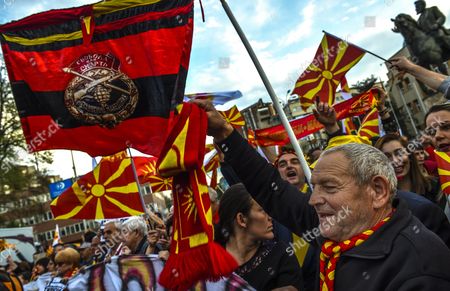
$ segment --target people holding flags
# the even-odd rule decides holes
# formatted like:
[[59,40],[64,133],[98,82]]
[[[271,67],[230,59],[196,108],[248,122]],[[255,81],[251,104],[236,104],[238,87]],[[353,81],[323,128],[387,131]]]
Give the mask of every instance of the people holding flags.
[[[225,154],[225,160],[229,162],[253,197],[269,214],[298,234],[308,231],[321,248],[320,255],[320,280],[316,284],[337,290],[347,290],[353,288],[368,290],[409,290],[414,289],[429,290],[450,288],[450,251],[443,242],[427,229],[421,222],[411,215],[404,201],[395,198],[396,182],[395,173],[388,159],[378,150],[368,145],[358,144],[350,144],[337,147],[324,152],[313,171],[312,182],[314,187],[312,195],[298,195],[298,190],[280,178],[278,171],[257,154],[233,128],[224,121],[209,102],[194,101],[208,112],[208,131]],[[245,162],[238,157],[245,156]]]

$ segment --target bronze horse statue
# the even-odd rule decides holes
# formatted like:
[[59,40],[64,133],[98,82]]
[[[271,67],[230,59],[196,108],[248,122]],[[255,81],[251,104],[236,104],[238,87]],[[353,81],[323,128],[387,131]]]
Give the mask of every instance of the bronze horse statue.
[[444,63],[445,62],[450,59],[450,34],[446,29],[443,38],[438,39],[423,32],[418,25],[416,20],[409,15],[405,14],[398,14],[395,19],[391,19],[396,26],[391,30],[396,33],[400,33],[404,37],[405,43],[413,57],[414,62],[419,65],[426,68],[433,69],[433,66],[438,68],[441,73],[447,75],[447,69]]

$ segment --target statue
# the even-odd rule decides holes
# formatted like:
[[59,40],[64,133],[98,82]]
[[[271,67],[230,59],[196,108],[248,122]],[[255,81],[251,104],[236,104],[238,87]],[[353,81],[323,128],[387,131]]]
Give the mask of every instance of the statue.
[[397,15],[395,19],[391,19],[395,25],[393,32],[397,33],[401,33],[404,38],[405,43],[413,57],[413,61],[419,65],[429,69],[433,66],[437,67],[440,72],[447,75],[447,69],[444,63],[450,59],[450,31],[444,28],[445,17],[439,9],[435,6],[426,9],[426,3],[422,0],[415,1],[416,13],[420,15],[418,21],[414,20],[410,15],[404,14]]
[[[441,41],[445,41],[445,35],[447,35],[447,32],[443,26],[446,19],[443,13],[439,9],[439,8],[435,6],[426,9],[426,2],[423,0],[418,0],[415,3],[416,14],[420,15],[417,21],[419,28],[423,31],[429,35],[434,37]],[[446,44],[448,48],[448,43],[446,43]]]

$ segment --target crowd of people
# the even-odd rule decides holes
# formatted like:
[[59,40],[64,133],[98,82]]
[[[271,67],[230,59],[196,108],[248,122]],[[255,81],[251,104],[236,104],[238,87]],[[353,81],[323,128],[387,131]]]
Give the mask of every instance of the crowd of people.
[[147,255],[154,254],[166,261],[168,257],[169,240],[172,223],[171,213],[163,220],[161,215],[153,213],[148,219],[136,216],[123,220],[110,220],[96,230],[88,230],[82,236],[82,241],[80,245],[58,243],[51,247],[45,252],[34,254],[34,262],[28,262],[18,249],[14,248],[16,255],[20,261],[14,261],[10,255],[7,259],[7,264],[2,271],[2,282],[14,281],[15,277],[17,284],[25,285],[36,280],[41,276],[47,276],[50,280],[56,277],[63,278],[67,280],[79,273],[84,271],[90,266],[100,263],[107,263],[111,261],[111,257],[123,255]]
[[[215,240],[225,248],[239,264],[234,273],[258,290],[450,290],[450,214],[448,197],[442,192],[433,150],[450,152],[450,103],[432,106],[425,118],[426,128],[421,138],[409,139],[401,135],[393,118],[384,103],[387,95],[382,88],[376,88],[379,92],[378,108],[386,135],[358,143],[344,134],[337,122],[336,113],[331,105],[316,100],[314,116],[324,127],[329,137],[327,149],[313,148],[308,155],[313,169],[310,184],[306,178],[298,156],[294,151],[284,148],[278,154],[268,153],[263,157],[230,125],[222,118],[209,101],[199,100],[193,101],[208,113],[208,134],[213,136],[220,156],[222,173],[229,186],[220,197],[214,189],[209,189],[215,232]],[[55,245],[49,254],[37,254],[34,263],[29,263],[17,252],[21,262],[14,262],[10,257],[4,272],[26,284],[46,274],[68,279],[98,263],[109,263],[113,256],[130,255],[157,255],[163,262],[168,260],[173,219],[171,210],[166,218],[156,214],[146,217],[131,217],[123,221],[115,220],[109,221],[99,230],[86,232],[79,247],[72,245]],[[426,84],[450,97],[450,78],[418,67],[403,57],[391,62],[400,72],[408,72]]]

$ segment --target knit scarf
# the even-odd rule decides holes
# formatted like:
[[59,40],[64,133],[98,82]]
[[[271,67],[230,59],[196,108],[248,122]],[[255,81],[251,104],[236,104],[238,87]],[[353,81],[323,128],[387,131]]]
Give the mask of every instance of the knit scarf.
[[333,291],[334,289],[335,272],[336,266],[341,254],[345,252],[354,247],[359,245],[368,239],[372,234],[389,220],[391,216],[391,214],[384,219],[379,222],[371,228],[349,239],[342,242],[335,242],[331,240],[327,240],[322,246],[320,256],[320,291]]
[[185,103],[177,107],[178,115],[174,116],[173,126],[164,146],[157,163],[159,175],[163,177],[173,177],[173,203],[174,207],[173,224],[173,232],[169,259],[160,275],[159,282],[165,287],[171,290],[186,290],[199,280],[217,280],[224,276],[229,276],[238,265],[231,255],[213,240],[214,232],[206,176],[203,166],[207,125],[207,114],[196,105],[191,103]]

